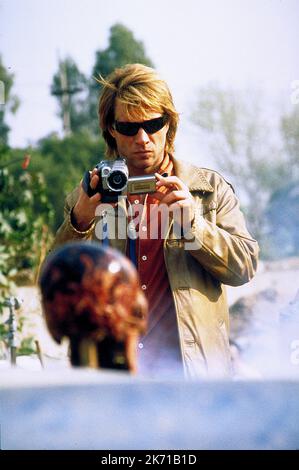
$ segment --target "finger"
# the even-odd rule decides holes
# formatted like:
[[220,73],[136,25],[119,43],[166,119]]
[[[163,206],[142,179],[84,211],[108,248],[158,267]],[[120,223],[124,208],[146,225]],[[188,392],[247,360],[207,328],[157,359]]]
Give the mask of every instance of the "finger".
[[[102,197],[103,196],[99,193],[96,193],[96,194],[89,198],[89,200],[92,204],[97,205],[100,203],[101,203]],[[108,205],[114,208],[117,206],[118,202],[107,202],[102,204],[105,204],[105,208]]]
[[173,211],[177,210],[181,210],[183,209],[187,211],[192,210],[192,205],[191,207],[190,201],[185,199],[186,200],[178,200],[173,203],[169,205],[169,210]]
[[186,188],[188,192],[189,191],[187,187],[178,177],[174,176],[163,177],[157,173],[154,175],[157,177],[158,181],[156,184],[156,185],[158,188],[162,186],[169,187],[174,186],[178,189],[185,190]]
[[98,192],[91,197],[89,199],[91,203],[96,204],[100,202],[101,200],[101,194]]
[[173,187],[174,185],[174,183],[169,181],[169,178],[172,178],[170,177],[164,177],[157,173],[155,175],[158,181],[157,181],[156,185],[158,188],[163,186],[168,187]]
[[99,176],[96,174],[94,174],[91,178],[90,182],[90,186],[92,189],[96,189],[97,186],[99,182]]
[[90,172],[91,176],[91,177],[98,173],[98,171],[96,167]]
[[159,200],[160,201],[165,197],[165,193],[164,193],[157,191],[153,193],[152,192],[151,197],[152,197]]
[[159,198],[160,204],[164,203],[165,204],[169,205],[177,201],[184,200],[186,200],[188,197],[184,191],[172,191],[165,195],[162,195],[165,197]]

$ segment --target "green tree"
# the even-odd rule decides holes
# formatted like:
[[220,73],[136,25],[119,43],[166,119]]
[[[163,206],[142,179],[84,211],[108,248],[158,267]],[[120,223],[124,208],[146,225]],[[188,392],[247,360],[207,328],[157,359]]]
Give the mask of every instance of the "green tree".
[[69,57],[59,63],[58,71],[56,73],[53,77],[51,88],[51,94],[56,97],[59,106],[59,110],[58,114],[61,118],[63,122],[65,134],[69,134],[71,132],[76,132],[86,125],[87,110],[86,107],[86,96],[88,92],[87,83],[87,79],[84,74],[80,71],[78,67],[72,58]]
[[51,226],[52,231],[56,231],[63,219],[63,208],[66,195],[78,185],[85,171],[92,169],[99,161],[103,159],[105,146],[102,138],[98,136],[97,138],[91,136],[89,132],[85,131],[81,131],[61,139],[54,134],[46,137],[40,140],[35,148],[31,149],[32,159],[31,167],[34,171],[42,173],[45,181],[45,189],[46,195],[55,213]]
[[8,136],[10,128],[5,121],[5,117],[7,113],[15,114],[19,106],[19,100],[12,92],[13,85],[14,81],[14,75],[10,73],[4,65],[0,55],[0,78],[1,92],[4,91],[4,103],[0,100],[0,152],[4,151],[4,147],[6,147],[8,142]]
[[90,128],[96,136],[99,132],[98,118],[97,114],[99,95],[101,90],[101,86],[95,79],[100,75],[106,78],[115,68],[123,66],[129,63],[141,63],[148,66],[153,67],[151,59],[147,56],[143,42],[136,40],[132,31],[120,23],[117,23],[110,28],[109,42],[107,48],[96,51],[95,58],[95,63],[93,67],[91,79],[89,81],[89,97],[88,101],[89,107],[89,120]]
[[69,57],[60,63],[58,69],[53,78],[51,88],[51,94],[57,98],[59,106],[59,116],[62,118],[66,135],[71,132],[76,132],[84,130],[98,136],[100,131],[98,121],[98,103],[101,87],[96,79],[100,74],[105,77],[111,73],[116,67],[120,67],[128,63],[141,63],[149,66],[153,66],[152,61],[147,57],[143,43],[135,38],[132,31],[123,25],[118,23],[110,28],[109,40],[107,48],[96,51],[95,58],[95,63],[91,73],[91,77],[87,79],[79,69],[73,59]]
[[[45,182],[42,174],[26,169],[28,156],[21,151],[13,150],[8,150],[5,154],[1,154],[0,171],[0,241],[1,250],[0,262],[2,275],[0,285],[0,296],[9,285],[5,280],[13,279],[23,270],[30,270],[32,277],[39,264],[42,234],[51,222],[53,212],[46,197]],[[23,158],[24,163],[21,167],[20,162]]]
[[[48,202],[45,192],[45,185],[42,175],[26,169],[30,157],[25,155],[21,151],[7,149],[2,151],[0,161],[0,358],[4,353],[3,344],[8,344],[8,334],[9,326],[7,322],[7,310],[4,305],[7,298],[17,294],[16,289],[16,284],[24,281],[32,283],[36,280],[40,263],[46,252],[51,238],[48,228],[53,216],[53,212]],[[27,318],[18,315],[18,334],[20,341],[20,345],[18,349],[18,354],[29,354],[35,351],[33,337],[27,335],[23,330],[27,323]],[[20,160],[23,160],[23,166],[20,165]]]
[[96,53],[96,59],[92,75],[96,77],[99,73],[105,77],[111,73],[116,67],[120,67],[129,63],[141,63],[153,67],[152,61],[147,57],[143,43],[135,39],[133,33],[128,28],[118,22],[110,28],[109,44],[107,48],[103,50],[98,50]]

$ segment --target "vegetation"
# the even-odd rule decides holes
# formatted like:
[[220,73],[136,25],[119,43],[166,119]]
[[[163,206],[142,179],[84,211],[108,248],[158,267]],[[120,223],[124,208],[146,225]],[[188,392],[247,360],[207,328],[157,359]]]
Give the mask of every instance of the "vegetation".
[[[59,115],[69,126],[68,132],[75,132],[84,130],[97,138],[99,134],[98,117],[97,118],[98,98],[101,90],[101,86],[96,79],[100,76],[107,77],[116,67],[120,67],[128,63],[141,63],[149,66],[153,66],[152,61],[146,55],[143,43],[135,39],[133,33],[123,25],[118,23],[111,27],[109,37],[107,49],[99,49],[95,54],[95,62],[89,77],[85,76],[79,69],[71,57],[69,57],[60,62],[58,69],[52,80],[51,92],[56,98],[58,102]],[[68,107],[69,116],[67,116],[65,106]]]

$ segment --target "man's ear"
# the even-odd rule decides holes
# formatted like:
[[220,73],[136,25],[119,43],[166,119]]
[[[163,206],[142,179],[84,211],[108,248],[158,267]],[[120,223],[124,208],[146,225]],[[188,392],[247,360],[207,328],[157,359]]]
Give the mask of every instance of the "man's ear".
[[108,131],[113,138],[115,138],[115,132],[116,132],[114,128],[111,126],[109,126],[108,129]]

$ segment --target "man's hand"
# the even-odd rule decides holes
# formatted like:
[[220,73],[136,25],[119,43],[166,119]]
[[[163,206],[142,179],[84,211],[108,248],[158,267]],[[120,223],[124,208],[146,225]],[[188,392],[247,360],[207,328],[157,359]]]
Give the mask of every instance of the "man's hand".
[[[96,193],[91,197],[88,196],[83,189],[81,180],[81,185],[78,199],[76,204],[73,209],[72,216],[72,221],[76,229],[80,231],[86,231],[91,225],[95,217],[96,208],[101,201],[101,197],[100,193]],[[99,181],[99,177],[97,173],[97,169],[95,167],[90,174],[90,185],[92,189],[95,189]]]
[[[186,229],[190,228],[195,215],[195,206],[193,198],[187,186],[176,176],[172,176],[164,177],[157,173],[155,175],[158,180],[156,186],[158,191],[152,195],[161,202],[158,204],[165,204],[169,206],[169,210],[173,212],[175,220],[180,223],[182,228]],[[158,189],[162,187],[167,188],[167,192],[163,193]]]

